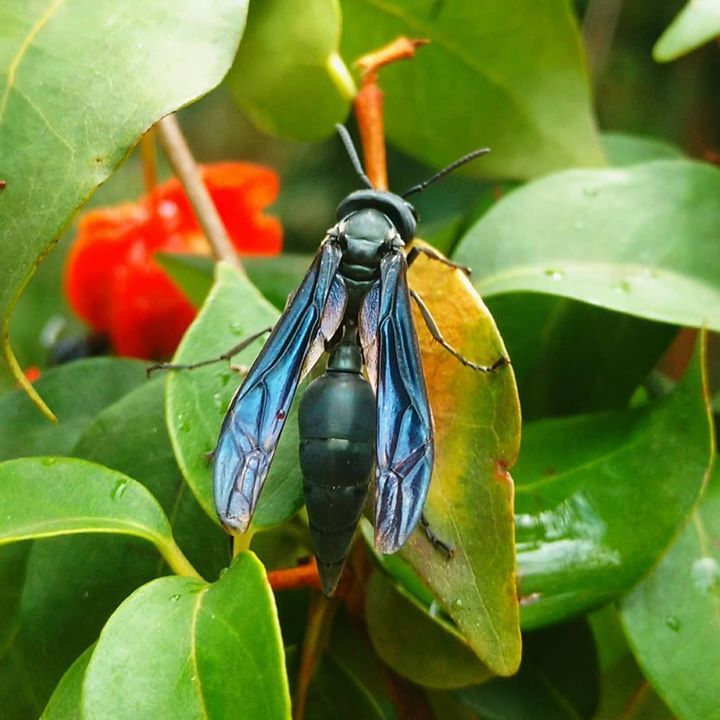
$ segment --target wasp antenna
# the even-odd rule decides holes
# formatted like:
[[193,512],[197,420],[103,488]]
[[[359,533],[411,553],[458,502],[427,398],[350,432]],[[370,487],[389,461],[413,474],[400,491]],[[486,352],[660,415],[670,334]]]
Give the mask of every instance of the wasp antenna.
[[400,197],[405,198],[411,195],[421,192],[430,185],[446,176],[458,168],[475,159],[490,152],[490,148],[482,148],[471,152],[439,171],[424,181],[413,186],[404,192]]
[[368,188],[373,189],[372,183],[366,174],[363,168],[359,157],[350,135],[345,127],[340,124],[336,124],[336,129],[350,158],[352,164],[357,174],[363,182]]

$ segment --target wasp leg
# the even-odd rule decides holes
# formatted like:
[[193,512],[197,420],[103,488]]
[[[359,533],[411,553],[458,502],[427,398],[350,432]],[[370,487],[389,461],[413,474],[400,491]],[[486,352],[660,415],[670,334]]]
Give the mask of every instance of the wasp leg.
[[[245,338],[235,346],[221,355],[215,358],[205,360],[190,364],[177,364],[158,362],[146,368],[146,374],[149,378],[154,371],[169,370],[190,370],[206,366],[212,364],[224,361],[228,361],[234,356],[246,348],[258,339],[273,329],[271,328],[266,328]],[[239,372],[246,371],[246,368],[240,366],[230,367]]]
[[448,560],[452,558],[454,554],[454,550],[453,546],[445,542],[438,537],[431,528],[426,516],[423,512],[420,521],[421,525],[428,539],[434,548],[444,554]]
[[422,299],[415,291],[411,289],[410,294],[415,301],[426,324],[434,340],[439,343],[442,347],[464,365],[476,371],[487,373],[493,372],[499,368],[510,364],[510,359],[502,354],[491,366],[480,365],[469,360],[452,347],[443,337],[436,323],[429,310]]
[[439,262],[449,267],[460,270],[468,276],[471,276],[471,269],[467,266],[453,262],[428,247],[423,247],[413,246],[408,253],[406,259],[408,267],[415,261],[420,254],[424,254],[431,259]]

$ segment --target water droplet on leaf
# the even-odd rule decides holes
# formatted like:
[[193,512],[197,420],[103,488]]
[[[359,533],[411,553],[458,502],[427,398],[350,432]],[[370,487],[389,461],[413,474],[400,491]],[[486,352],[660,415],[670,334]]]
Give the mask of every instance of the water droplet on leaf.
[[111,492],[111,496],[113,500],[117,500],[123,495],[127,488],[128,484],[127,479],[121,478],[116,481],[116,482]]
[[680,630],[681,624],[679,619],[675,616],[666,616],[665,623],[668,628],[676,632]]
[[632,291],[632,286],[630,282],[626,280],[621,280],[613,285],[613,289],[619,292],[628,293]]
[[698,559],[692,564],[691,575],[693,582],[697,588],[704,592],[712,590],[720,576],[720,566],[716,560],[709,556],[705,556]]
[[564,271],[557,269],[546,269],[544,272],[545,275],[549,277],[553,280],[557,281],[561,280],[564,276]]

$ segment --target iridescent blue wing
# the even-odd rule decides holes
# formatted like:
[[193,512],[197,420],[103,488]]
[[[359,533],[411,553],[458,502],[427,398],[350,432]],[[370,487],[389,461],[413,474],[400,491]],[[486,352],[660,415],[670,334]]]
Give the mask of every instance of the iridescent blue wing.
[[402,546],[420,519],[431,479],[433,463],[433,424],[424,380],[418,343],[413,321],[407,281],[407,265],[403,253],[396,251],[385,256],[381,262],[380,282],[366,295],[360,315],[360,337],[369,376],[377,395],[376,491],[375,510],[375,546],[383,553],[392,553]]
[[342,320],[347,295],[343,280],[337,273],[342,253],[336,244],[325,241],[295,294],[289,302],[233,399],[223,422],[214,456],[214,496],[217,513],[224,526],[232,531],[244,532],[249,525],[300,380],[312,350],[322,346],[336,331]]

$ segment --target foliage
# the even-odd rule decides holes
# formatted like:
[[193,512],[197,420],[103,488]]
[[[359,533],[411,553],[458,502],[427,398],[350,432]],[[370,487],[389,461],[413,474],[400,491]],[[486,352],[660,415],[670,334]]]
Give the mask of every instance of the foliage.
[[[97,204],[138,203],[82,216],[81,236],[92,219],[122,216],[123,256],[112,283],[126,280],[128,217],[146,229],[153,193],[139,202],[141,169],[134,145],[159,118],[194,101],[179,117],[202,161],[258,160],[275,167],[283,183],[277,208],[289,253],[242,262],[247,275],[196,252],[197,225],[178,240],[171,230],[141,258],[184,307],[182,327],[198,312],[174,355],[178,363],[218,356],[244,337],[273,325],[300,280],[340,198],[358,184],[336,139],[318,143],[349,117],[358,57],[403,34],[432,40],[415,58],[382,70],[392,187],[411,185],[474,147],[490,145],[493,152],[417,198],[422,236],[474,271],[471,277],[421,257],[408,273],[450,343],[476,362],[490,364],[507,351],[513,365],[491,375],[474,373],[443,351],[415,316],[435,423],[437,461],[426,512],[437,533],[455,547],[451,561],[433,549],[419,529],[396,556],[377,555],[365,520],[351,557],[348,591],[327,607],[328,624],[308,693],[305,717],[517,719],[536,718],[719,718],[720,495],[710,398],[720,374],[717,335],[720,325],[720,174],[712,164],[687,156],[713,150],[720,113],[708,87],[691,133],[657,135],[642,119],[647,89],[633,93],[618,67],[630,56],[624,33],[644,22],[643,62],[671,61],[720,33],[716,2],[692,0],[665,32],[636,9],[623,14],[606,74],[598,69],[598,39],[578,22],[586,3],[413,0],[314,0],[297,10],[273,1],[215,0],[206,2],[0,1],[0,295],[6,361],[0,374],[0,704],[5,718],[209,717],[288,718],[304,667],[307,631],[319,601],[315,590],[272,590],[266,572],[289,566],[311,553],[297,458],[298,434],[293,408],[249,534],[237,540],[233,559],[215,515],[208,462],[224,412],[240,378],[224,363],[146,381],[142,362],[113,357],[86,359],[51,368],[44,355],[59,324],[80,328],[64,304],[63,265],[73,233],[62,233],[99,186]],[[109,301],[105,266],[90,262],[81,283],[91,313],[142,306],[143,288]],[[681,73],[717,62],[717,48],[707,47],[674,64],[655,67],[679,98],[687,89]],[[10,373],[39,364],[40,380],[22,382],[51,407],[60,422],[48,423]],[[270,176],[262,198],[245,187],[221,214],[271,203],[275,180]],[[144,348],[158,327],[130,321],[122,326]],[[230,235],[241,249],[257,249],[251,221]],[[231,361],[248,366],[263,343],[260,338]],[[668,102],[657,127],[678,126]]]

